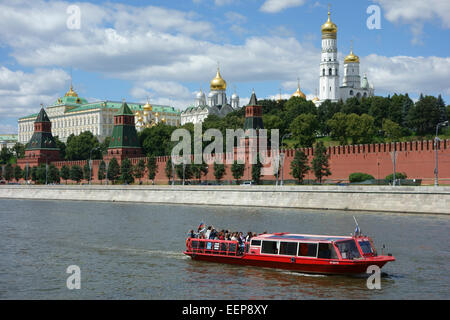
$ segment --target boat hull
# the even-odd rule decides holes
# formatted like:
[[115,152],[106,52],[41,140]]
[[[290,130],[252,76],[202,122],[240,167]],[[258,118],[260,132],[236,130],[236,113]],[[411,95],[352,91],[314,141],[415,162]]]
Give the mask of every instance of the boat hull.
[[297,257],[293,258],[283,257],[268,259],[259,255],[227,256],[200,254],[195,254],[186,251],[185,254],[189,256],[194,260],[240,265],[268,268],[282,269],[306,273],[321,274],[357,274],[366,273],[369,266],[374,265],[382,268],[388,262],[396,259],[389,256],[379,256],[368,259],[356,260],[341,260],[319,259],[302,259]]

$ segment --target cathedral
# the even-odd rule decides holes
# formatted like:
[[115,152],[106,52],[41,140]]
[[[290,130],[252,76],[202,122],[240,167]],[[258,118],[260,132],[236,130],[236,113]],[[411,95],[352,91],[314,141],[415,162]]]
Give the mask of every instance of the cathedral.
[[330,11],[328,11],[328,20],[321,26],[322,40],[322,50],[320,68],[320,76],[319,97],[313,102],[318,106],[326,100],[336,102],[342,99],[344,102],[348,99],[354,97],[360,98],[374,96],[374,87],[369,83],[366,74],[361,81],[360,72],[360,60],[358,56],[354,54],[352,44],[351,53],[345,57],[344,64],[344,72],[342,84],[340,83],[339,62],[337,59],[338,54],[337,45],[337,33],[338,29],[336,24],[331,21]]
[[194,105],[189,107],[181,113],[181,125],[188,123],[192,123],[194,124],[203,122],[209,115],[216,115],[220,117],[224,117],[229,113],[239,108],[239,97],[235,92],[231,98],[231,104],[228,103],[226,92],[227,85],[225,80],[221,77],[220,71],[218,66],[216,77],[210,82],[210,92],[207,99],[205,93],[200,90],[195,99]]

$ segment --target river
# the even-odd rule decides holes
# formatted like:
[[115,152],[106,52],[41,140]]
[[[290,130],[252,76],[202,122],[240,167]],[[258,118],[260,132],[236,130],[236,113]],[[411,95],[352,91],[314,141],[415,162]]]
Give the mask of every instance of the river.
[[[165,205],[133,203],[81,202],[73,201],[0,200],[0,299],[234,299],[450,299],[450,254],[449,243],[450,217],[438,215],[419,215],[282,209]],[[203,221],[220,229],[226,228],[234,231],[273,232],[286,232],[316,234],[347,235],[354,231],[353,214],[357,219],[363,233],[372,236],[379,253],[383,244],[387,245],[384,253],[390,252],[398,259],[382,268],[381,290],[368,290],[365,277],[309,275],[285,271],[193,261],[183,254],[187,232]],[[69,274],[66,269],[72,265],[79,266],[81,273],[81,289],[68,290],[66,283]]]

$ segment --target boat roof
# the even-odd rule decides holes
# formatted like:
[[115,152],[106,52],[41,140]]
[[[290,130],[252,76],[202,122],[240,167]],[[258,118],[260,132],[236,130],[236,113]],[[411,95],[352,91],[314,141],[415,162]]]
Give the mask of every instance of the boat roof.
[[275,233],[271,234],[262,234],[252,239],[271,240],[294,240],[300,241],[298,240],[309,241],[314,241],[319,242],[317,241],[329,242],[343,240],[348,240],[354,238],[350,236],[341,236],[319,235],[297,234],[285,233]]

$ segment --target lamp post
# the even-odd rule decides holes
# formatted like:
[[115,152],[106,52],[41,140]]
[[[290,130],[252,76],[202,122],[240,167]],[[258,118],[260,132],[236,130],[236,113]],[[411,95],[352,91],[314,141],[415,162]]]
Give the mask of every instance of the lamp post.
[[434,145],[435,149],[435,171],[434,169],[435,175],[435,181],[434,186],[438,187],[438,150],[437,152],[438,147],[438,143],[440,140],[438,136],[438,133],[439,127],[449,126],[449,121],[445,121],[445,122],[438,123],[436,127],[436,133]]
[[[285,155],[284,150],[281,154],[280,152],[281,164],[281,179],[280,186],[283,186],[284,182],[284,161]],[[283,135],[281,143],[281,147],[283,147],[283,143],[284,139],[292,136],[292,133],[288,133],[288,134]]]

